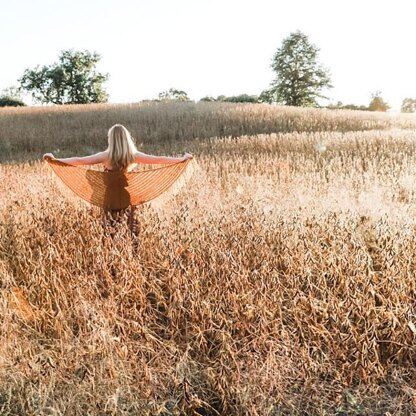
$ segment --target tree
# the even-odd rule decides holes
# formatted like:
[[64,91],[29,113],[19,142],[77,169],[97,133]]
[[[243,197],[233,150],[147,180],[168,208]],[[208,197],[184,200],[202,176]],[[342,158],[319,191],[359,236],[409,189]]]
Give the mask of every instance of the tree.
[[325,97],[320,94],[323,89],[332,87],[328,70],[318,64],[317,60],[319,49],[314,45],[310,43],[308,37],[300,31],[296,31],[283,40],[282,46],[278,49],[273,58],[271,67],[276,73],[276,77],[271,86],[270,93],[274,101],[288,105],[297,106],[318,106],[317,99]]
[[344,104],[340,101],[339,101],[335,104],[331,104],[326,107],[326,108],[331,109],[345,109],[363,111],[367,111],[370,109],[366,106],[362,105],[348,104]]
[[258,96],[255,95],[241,94],[237,96],[223,96],[225,95],[218,96],[216,101],[226,102],[243,103],[257,103],[258,101]]
[[274,95],[272,91],[267,89],[261,92],[258,98],[258,102],[261,103],[269,103],[269,104],[273,103],[274,99]]
[[416,99],[409,98],[405,98],[402,103],[401,110],[402,113],[414,113],[416,110]]
[[189,98],[186,92],[181,90],[178,90],[174,88],[170,88],[169,90],[159,93],[159,99],[163,101],[175,100],[180,101],[189,101]]
[[372,95],[372,99],[369,105],[368,110],[373,111],[386,112],[390,107],[384,100],[381,96],[381,92],[377,91]]
[[200,101],[205,102],[214,102],[217,100],[214,97],[210,96],[205,96],[201,98]]
[[8,88],[3,90],[0,96],[0,107],[13,106],[15,107],[20,106],[25,106],[25,103],[23,102],[21,94],[19,89],[18,88],[13,86],[13,87]]
[[259,101],[259,97],[255,95],[241,94],[240,95],[234,96],[230,96],[220,95],[215,98],[211,96],[202,97],[200,101],[213,102],[224,102],[245,103],[258,103]]
[[14,99],[6,96],[0,96],[0,107],[12,107],[25,106],[25,104],[23,101]]
[[96,66],[101,58],[96,52],[65,50],[60,53],[58,63],[33,69],[26,69],[23,75],[20,79],[21,88],[30,93],[35,101],[43,103],[64,104],[78,104],[107,102],[109,96],[104,89],[102,84],[108,80],[108,74],[103,74],[96,71]]

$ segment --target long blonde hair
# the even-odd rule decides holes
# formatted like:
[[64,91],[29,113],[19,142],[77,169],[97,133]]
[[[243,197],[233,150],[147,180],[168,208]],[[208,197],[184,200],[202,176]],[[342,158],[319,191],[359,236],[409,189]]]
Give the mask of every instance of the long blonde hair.
[[128,130],[124,126],[119,124],[115,124],[109,129],[108,134],[108,149],[109,157],[113,170],[123,170],[127,168],[134,160],[135,154],[137,150],[136,146]]

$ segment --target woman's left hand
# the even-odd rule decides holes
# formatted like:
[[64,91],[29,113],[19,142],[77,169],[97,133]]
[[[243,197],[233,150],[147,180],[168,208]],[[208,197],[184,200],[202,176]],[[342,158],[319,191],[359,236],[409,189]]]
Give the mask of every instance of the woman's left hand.
[[49,161],[47,160],[51,160],[55,159],[54,155],[51,153],[47,153],[43,155],[43,159]]
[[185,160],[194,158],[193,157],[193,155],[189,153],[185,152],[183,158]]

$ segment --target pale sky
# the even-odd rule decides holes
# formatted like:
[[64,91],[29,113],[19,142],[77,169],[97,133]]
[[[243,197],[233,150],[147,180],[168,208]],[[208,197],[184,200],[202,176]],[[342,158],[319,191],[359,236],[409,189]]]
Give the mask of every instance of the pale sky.
[[272,57],[284,38],[294,31],[301,30],[320,48],[319,61],[329,69],[334,87],[326,93],[332,102],[368,104],[374,91],[380,90],[386,101],[397,111],[404,97],[416,98],[416,47],[415,0],[252,0],[24,0],[0,0],[1,19],[0,28],[0,49],[1,55],[0,90],[15,85],[25,68],[56,63],[60,50],[67,49],[96,51],[103,56],[98,69],[111,75],[106,85],[112,103],[135,102],[144,99],[157,98],[159,92],[172,87],[186,91],[191,99],[197,100],[206,95],[219,95],[258,94],[269,85],[274,76],[270,66]]

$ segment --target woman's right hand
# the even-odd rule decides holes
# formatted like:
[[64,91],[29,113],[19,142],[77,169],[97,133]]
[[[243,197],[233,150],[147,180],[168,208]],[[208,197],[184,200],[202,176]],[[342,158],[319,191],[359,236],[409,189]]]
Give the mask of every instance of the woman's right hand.
[[46,161],[55,159],[55,158],[52,153],[47,153],[43,155],[43,160],[47,160]]

